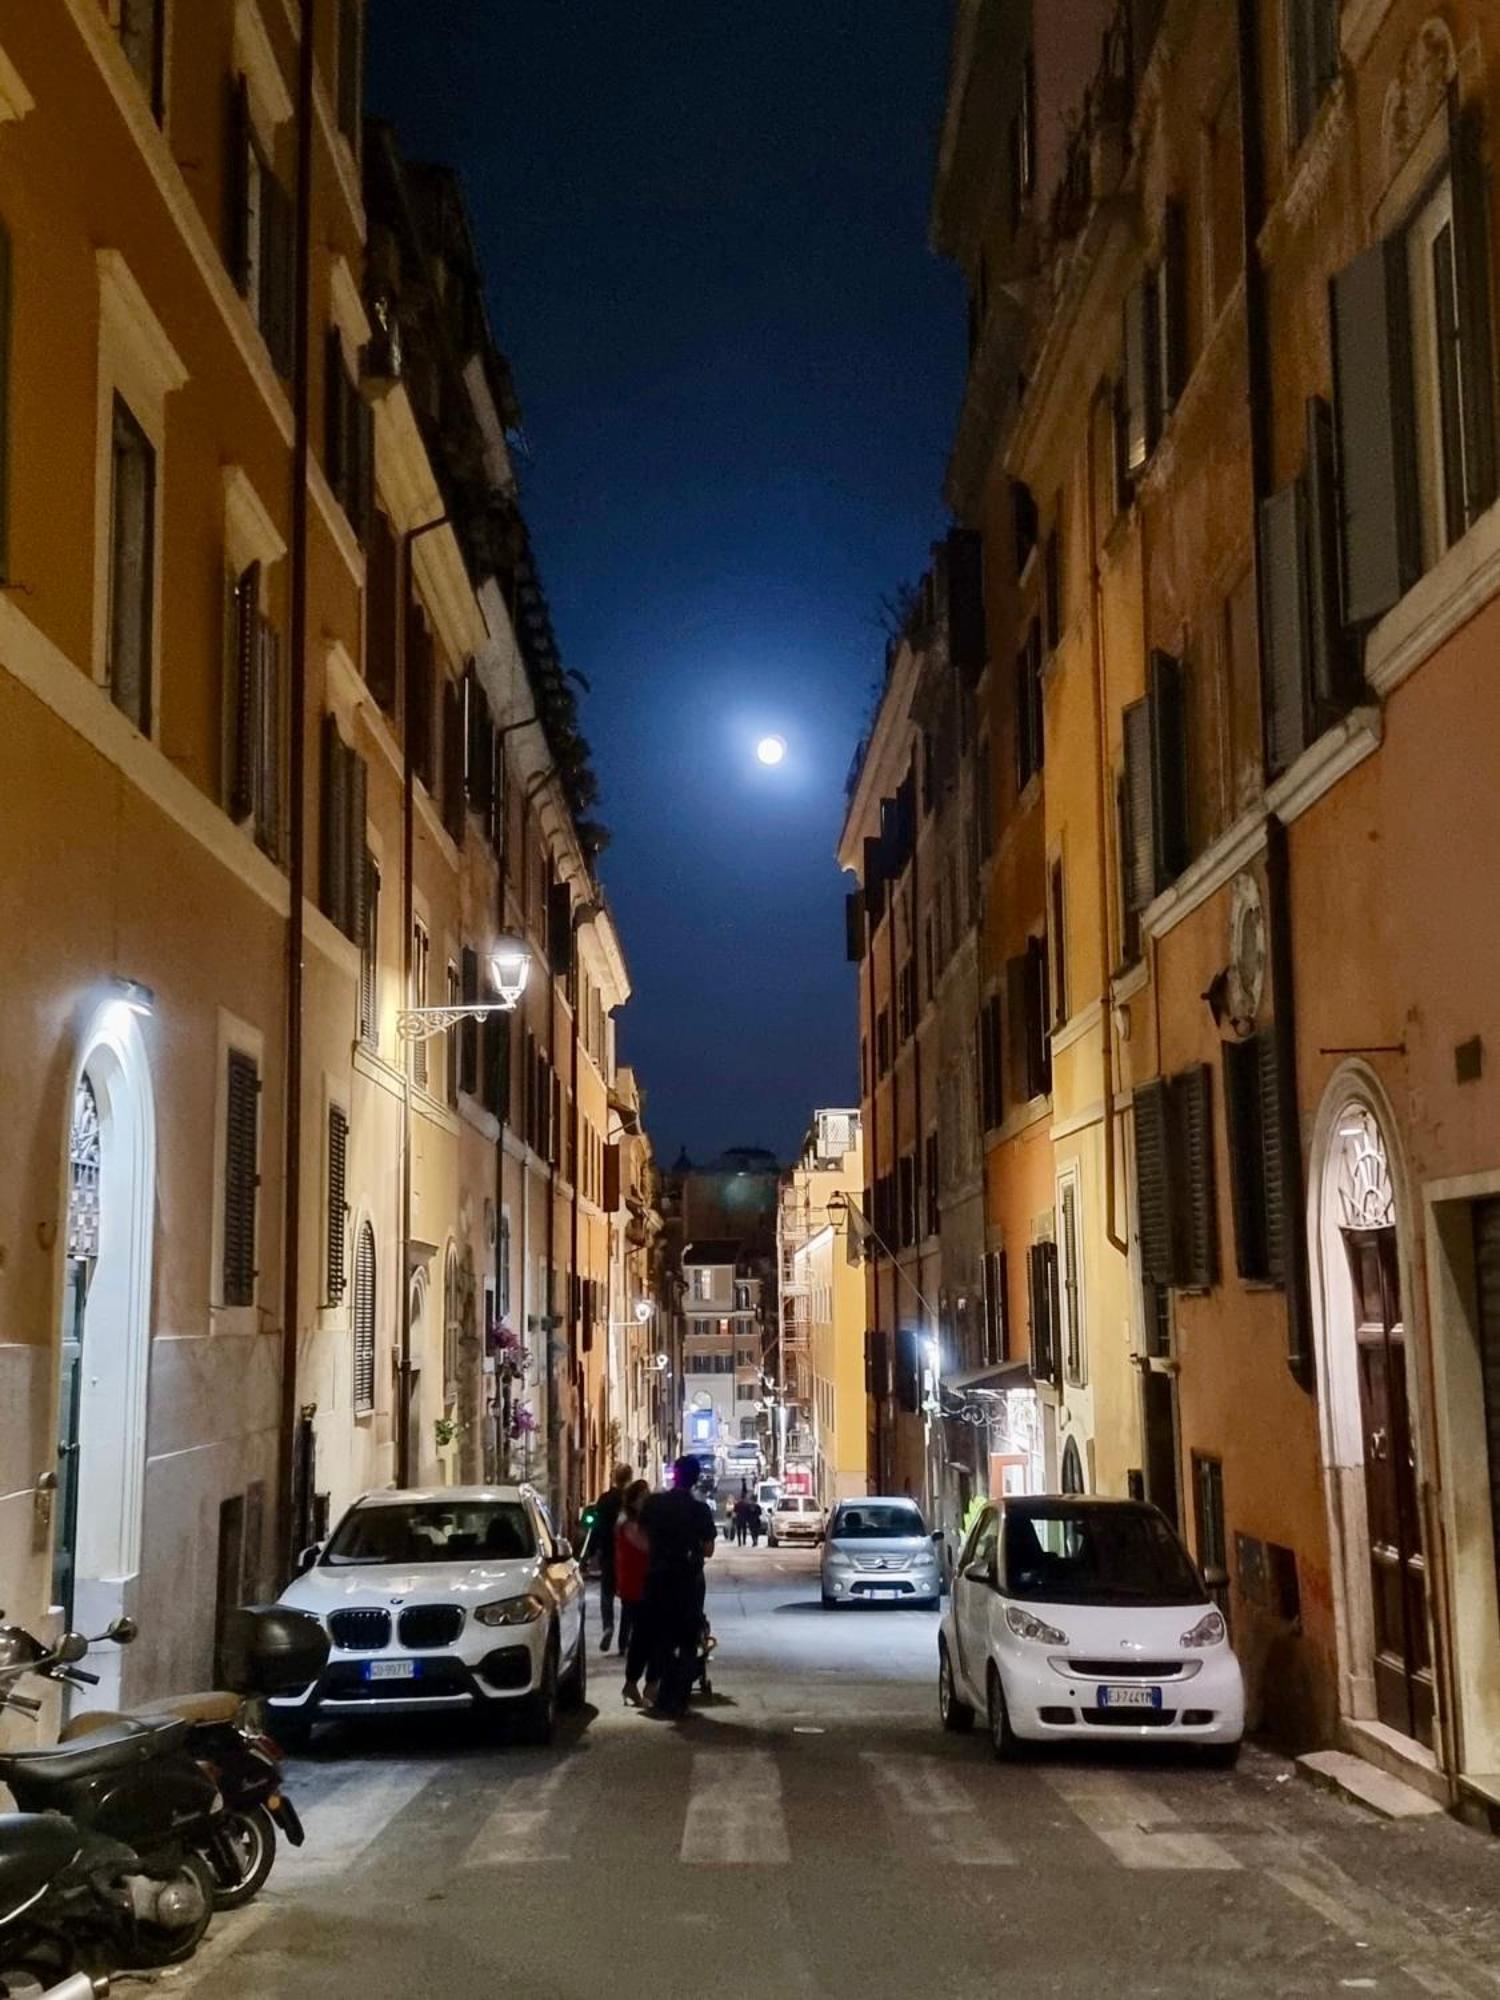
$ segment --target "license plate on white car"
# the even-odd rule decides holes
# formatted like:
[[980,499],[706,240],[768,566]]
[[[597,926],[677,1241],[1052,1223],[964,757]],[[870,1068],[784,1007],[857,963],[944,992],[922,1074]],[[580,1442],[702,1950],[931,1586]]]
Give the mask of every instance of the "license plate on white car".
[[405,1680],[415,1678],[416,1662],[409,1659],[371,1660],[365,1664],[365,1677],[370,1681]]
[[1111,1685],[1099,1688],[1098,1703],[1100,1707],[1113,1709],[1134,1708],[1159,1709],[1162,1704],[1162,1691],[1159,1687],[1135,1685],[1115,1686]]

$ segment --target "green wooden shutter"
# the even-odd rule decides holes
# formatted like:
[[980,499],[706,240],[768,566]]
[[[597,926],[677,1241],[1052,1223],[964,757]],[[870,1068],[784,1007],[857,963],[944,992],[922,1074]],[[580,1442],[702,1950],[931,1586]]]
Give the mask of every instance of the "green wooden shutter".
[[335,1305],[342,1302],[346,1286],[347,1182],[348,1118],[342,1107],[333,1104],[328,1111],[326,1290],[329,1303]]
[[1458,355],[1463,421],[1463,460],[1466,524],[1471,524],[1497,497],[1495,366],[1491,294],[1489,185],[1483,155],[1483,125],[1479,104],[1460,105],[1455,84],[1450,84],[1448,102],[1456,286],[1458,301]]
[[1266,676],[1263,697],[1267,765],[1272,777],[1284,773],[1302,752],[1308,740],[1306,697],[1308,682],[1306,655],[1307,611],[1303,487],[1295,481],[1264,500],[1259,507]]
[[1420,521],[1416,483],[1404,238],[1398,234],[1368,249],[1330,281],[1338,459],[1341,490],[1343,611],[1346,622],[1355,628],[1375,621],[1409,589],[1420,573]]
[[258,1105],[260,1084],[257,1065],[251,1056],[232,1048],[227,1055],[226,1128],[223,1195],[222,1300],[225,1306],[253,1306],[255,1294],[255,1231],[258,1181],[257,1164]]
[[1279,1063],[1274,1031],[1268,1027],[1255,1037],[1258,1071],[1263,1214],[1264,1220],[1265,1277],[1272,1283],[1285,1283],[1287,1222],[1284,1193]]
[[1178,1180],[1179,1224],[1182,1234],[1180,1266],[1182,1284],[1208,1288],[1218,1280],[1217,1226],[1212,1115],[1212,1070],[1202,1064],[1173,1079],[1172,1095],[1177,1116],[1179,1158],[1182,1170]]
[[1152,732],[1149,700],[1141,700],[1127,706],[1122,716],[1125,759],[1124,788],[1124,825],[1128,838],[1123,874],[1129,910],[1138,914],[1154,897],[1157,874],[1154,843],[1154,812],[1151,777],[1152,757]]
[[1166,1287],[1176,1282],[1173,1219],[1173,1151],[1171,1141],[1168,1090],[1165,1080],[1156,1079],[1137,1087],[1133,1095],[1135,1160],[1139,1233],[1142,1275],[1150,1283]]
[[1180,661],[1158,648],[1152,652],[1149,669],[1149,689],[1153,888],[1158,894],[1176,880],[1190,860],[1184,673]]

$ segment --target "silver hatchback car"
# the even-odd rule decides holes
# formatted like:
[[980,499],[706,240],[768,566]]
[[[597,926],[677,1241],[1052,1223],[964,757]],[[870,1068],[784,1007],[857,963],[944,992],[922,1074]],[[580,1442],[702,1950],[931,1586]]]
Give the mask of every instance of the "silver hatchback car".
[[859,1602],[904,1603],[936,1608],[942,1586],[939,1551],[915,1502],[903,1496],[874,1496],[838,1502],[828,1519],[821,1566],[822,1604],[827,1607]]

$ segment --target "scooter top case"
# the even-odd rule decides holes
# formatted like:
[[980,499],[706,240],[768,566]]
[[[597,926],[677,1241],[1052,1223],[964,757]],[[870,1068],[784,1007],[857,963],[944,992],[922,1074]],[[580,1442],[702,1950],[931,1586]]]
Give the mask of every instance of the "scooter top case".
[[10,1924],[42,1896],[54,1880],[74,1859],[81,1847],[77,1830],[68,1819],[55,1814],[0,1814],[0,1925]]
[[189,1726],[178,1718],[154,1722],[127,1720],[70,1743],[0,1757],[0,1777],[23,1810],[66,1813],[80,1829],[110,1837],[145,1855],[181,1837],[213,1812],[218,1795],[214,1783],[182,1749]]

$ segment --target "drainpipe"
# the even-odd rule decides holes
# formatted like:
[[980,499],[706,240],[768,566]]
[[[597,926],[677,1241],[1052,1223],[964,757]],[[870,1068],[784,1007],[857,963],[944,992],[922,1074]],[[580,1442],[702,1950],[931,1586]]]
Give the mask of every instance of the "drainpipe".
[[[397,1485],[404,1488],[414,1484],[410,1432],[412,1400],[411,1309],[412,1181],[411,1159],[413,1043],[403,1050],[403,1077],[400,1191],[402,1224],[396,1453]],[[402,1004],[411,1005],[415,814],[415,773],[412,753],[415,680],[405,650],[403,631],[404,698],[403,703],[402,946]],[[450,523],[446,512],[403,533],[401,573],[406,583],[408,603],[412,596],[412,552],[416,540]]]
[[[867,1034],[863,1051],[867,1075],[861,1079],[862,1092],[868,1087],[869,1114],[867,1123],[868,1157],[871,1172],[870,1207],[873,1215],[878,1173],[879,1126],[876,1050],[876,1019],[874,965],[875,941],[867,903],[864,914],[866,927],[865,946]],[[875,1408],[875,1490],[886,1489],[883,1439],[883,1396],[881,1387],[884,1371],[868,1367],[872,1382],[872,1398]],[[880,1260],[878,1250],[871,1258],[871,1284],[873,1295],[873,1328],[883,1356],[880,1299]]]
[[[1277,1059],[1280,1160],[1287,1218],[1284,1247],[1288,1367],[1300,1387],[1311,1393],[1314,1382],[1304,1176],[1299,1117],[1294,949],[1288,836],[1284,824],[1273,815],[1267,822],[1267,934],[1274,999],[1273,1036]],[[1259,532],[1260,502],[1270,494],[1273,474],[1273,395],[1265,272],[1258,247],[1265,214],[1265,201],[1257,6],[1254,0],[1237,0],[1238,57],[1241,105],[1242,221],[1244,240],[1248,406],[1253,500],[1252,538],[1257,603],[1263,604],[1263,553]],[[1261,689],[1269,686],[1270,664],[1266,620],[1257,620]]]
[[1116,823],[1108,752],[1106,683],[1107,661],[1104,638],[1102,576],[1098,556],[1096,424],[1088,422],[1086,450],[1087,526],[1089,545],[1094,697],[1097,747],[1097,766],[1099,947],[1101,955],[1102,1011],[1100,1043],[1106,1242],[1126,1259],[1130,1249],[1119,1225],[1116,1192],[1116,1125],[1111,971],[1113,960],[1110,932],[1111,889],[1109,859],[1111,833]]
[[286,1576],[291,1574],[307,1523],[299,1518],[296,1487],[300,1310],[301,1161],[302,1143],[304,893],[306,860],[305,731],[309,561],[310,295],[314,114],[315,0],[301,0],[296,114],[298,161],[295,237],[293,436],[292,466],[288,707],[291,719],[288,765],[290,898],[286,942],[286,1029],[283,1161],[283,1315],[279,1423],[279,1546]]

